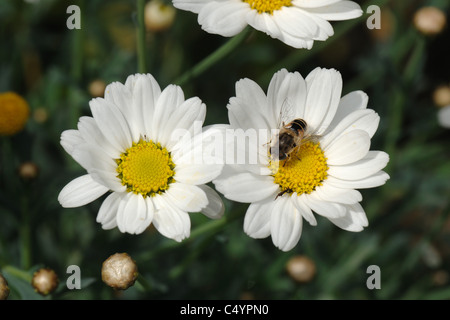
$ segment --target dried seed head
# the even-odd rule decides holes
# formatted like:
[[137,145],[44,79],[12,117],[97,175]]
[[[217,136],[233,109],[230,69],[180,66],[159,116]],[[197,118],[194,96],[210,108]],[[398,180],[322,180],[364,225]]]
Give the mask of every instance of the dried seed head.
[[290,259],[287,263],[286,267],[287,271],[291,278],[298,282],[305,283],[311,281],[315,275],[316,271],[316,267],[314,262],[309,257],[298,255],[300,256],[295,256]]
[[5,300],[8,298],[10,291],[8,284],[6,280],[3,276],[4,275],[0,274],[0,300]]
[[34,288],[39,294],[43,295],[47,295],[53,292],[57,288],[59,281],[57,274],[52,269],[48,268],[41,268],[33,274],[32,282],[31,283]]
[[137,266],[134,260],[126,253],[116,253],[104,261],[102,267],[102,280],[109,286],[115,289],[121,290],[125,290],[134,284],[136,280],[138,275],[138,271]]

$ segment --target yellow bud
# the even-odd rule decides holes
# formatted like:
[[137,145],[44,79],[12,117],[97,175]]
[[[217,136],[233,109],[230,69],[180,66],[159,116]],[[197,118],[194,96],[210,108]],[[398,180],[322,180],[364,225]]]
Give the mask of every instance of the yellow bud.
[[13,92],[8,92],[0,94],[0,135],[13,135],[23,130],[27,121],[29,117],[30,110],[27,102],[22,97],[17,94]]
[[136,280],[138,275],[138,271],[137,266],[134,260],[126,253],[117,253],[112,255],[107,259],[103,262],[101,273],[103,282],[109,286],[115,289],[121,290],[125,290],[134,284]]

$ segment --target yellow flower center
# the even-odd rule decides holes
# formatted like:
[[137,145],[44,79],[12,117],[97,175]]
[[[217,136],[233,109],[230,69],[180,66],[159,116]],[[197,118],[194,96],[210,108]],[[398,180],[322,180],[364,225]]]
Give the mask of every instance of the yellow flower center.
[[315,190],[316,187],[322,185],[322,183],[327,177],[327,173],[328,167],[324,153],[320,147],[320,143],[306,142],[299,147],[298,152],[293,152],[287,160],[277,161],[270,161],[269,167],[273,171],[274,182],[280,186],[281,192],[291,194],[295,192],[299,195],[304,193],[308,194]]
[[290,0],[242,0],[247,3],[248,3],[253,10],[257,10],[259,14],[264,13],[274,14],[273,13],[273,11],[280,10],[283,6],[288,7],[292,5]]
[[29,117],[30,110],[27,102],[20,96],[15,93],[11,92],[7,92],[0,95],[0,135],[13,135],[21,131],[24,127]]
[[145,141],[141,139],[138,143],[135,143],[123,153],[116,161],[118,165],[117,168],[118,176],[126,187],[128,192],[132,192],[137,194],[141,194],[145,197],[162,193],[169,188],[169,184],[175,181],[173,177],[175,173],[174,171],[175,165],[172,160],[170,153],[158,143],[157,144],[151,141]]

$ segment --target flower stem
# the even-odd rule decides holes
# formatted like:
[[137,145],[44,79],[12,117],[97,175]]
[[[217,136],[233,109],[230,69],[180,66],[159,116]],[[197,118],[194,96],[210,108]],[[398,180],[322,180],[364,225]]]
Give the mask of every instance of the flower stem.
[[174,83],[180,86],[184,84],[188,81],[200,75],[207,70],[212,66],[224,58],[242,43],[248,36],[252,30],[250,27],[246,27],[243,31],[234,37],[229,40],[211,54],[201,61],[191,69],[186,72],[177,79],[176,79]]
[[138,73],[147,73],[146,60],[146,44],[145,46],[146,39],[146,35],[144,19],[145,4],[145,0],[137,0],[137,18],[138,22],[137,33],[137,44],[138,66]]

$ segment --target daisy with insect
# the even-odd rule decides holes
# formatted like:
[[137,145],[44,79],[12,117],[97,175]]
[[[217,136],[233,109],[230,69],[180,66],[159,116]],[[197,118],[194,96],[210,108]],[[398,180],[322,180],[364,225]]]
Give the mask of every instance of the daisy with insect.
[[[299,242],[304,218],[312,225],[318,224],[313,212],[329,219],[333,223],[344,230],[358,232],[369,224],[361,204],[362,196],[356,189],[371,188],[383,185],[389,177],[382,169],[387,165],[389,158],[384,151],[370,151],[370,142],[378,127],[379,117],[373,110],[367,108],[368,96],[362,91],[352,92],[341,98],[342,80],[340,73],[334,70],[316,68],[305,79],[298,73],[289,73],[285,68],[276,73],[270,82],[267,94],[251,79],[242,79],[236,83],[236,96],[231,98],[228,106],[229,126],[227,130],[258,130],[260,139],[247,148],[248,154],[257,153],[257,163],[229,164],[225,166],[222,174],[213,181],[218,191],[231,200],[250,204],[244,218],[244,231],[252,238],[264,238],[271,236],[275,246],[284,251],[290,250]],[[235,147],[228,142],[227,150]]]
[[[106,86],[105,98],[97,98],[89,101],[93,117],[80,117],[77,130],[65,130],[61,136],[61,145],[88,173],[75,179],[63,188],[57,200],[66,208],[83,206],[111,191],[102,204],[97,215],[97,220],[105,230],[118,227],[120,231],[135,234],[141,233],[152,223],[161,234],[178,242],[190,236],[190,220],[188,212],[201,212],[210,218],[217,219],[223,215],[224,207],[220,197],[213,189],[205,185],[220,174],[223,165],[215,161],[214,157],[206,152],[208,138],[216,132],[214,128],[201,128],[206,116],[206,107],[197,96],[186,100],[180,87],[171,84],[162,91],[152,75],[137,74],[128,77],[125,84],[116,82]],[[200,130],[195,129],[200,123]]]

